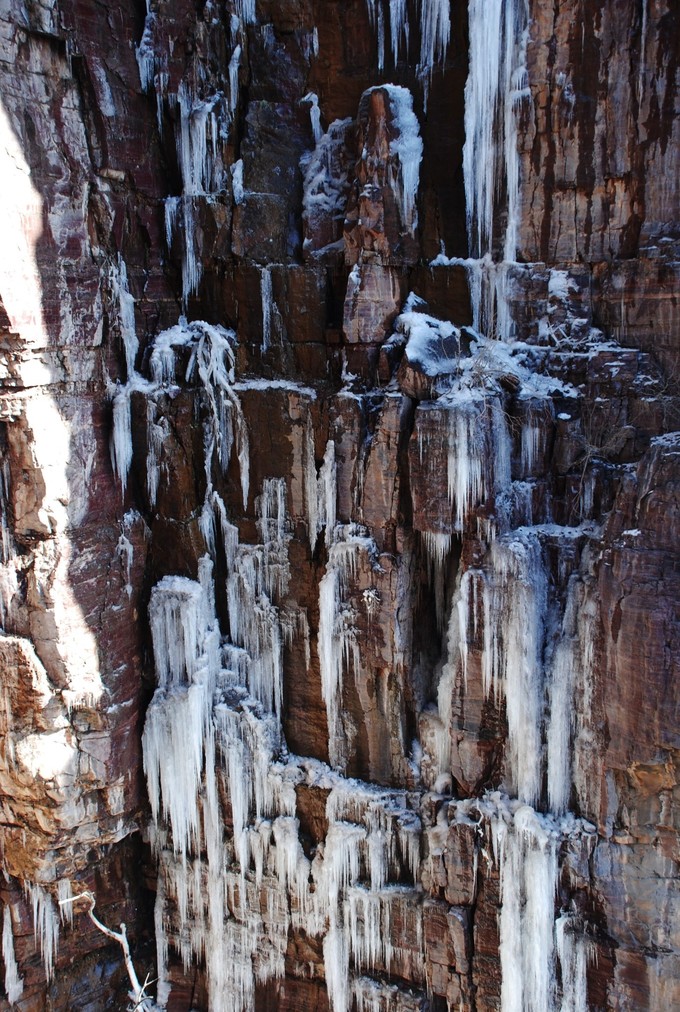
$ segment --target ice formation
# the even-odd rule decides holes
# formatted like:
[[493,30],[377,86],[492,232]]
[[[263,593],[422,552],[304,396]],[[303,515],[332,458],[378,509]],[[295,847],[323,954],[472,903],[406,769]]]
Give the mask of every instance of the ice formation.
[[392,185],[400,204],[403,224],[413,230],[417,223],[417,217],[414,213],[419,183],[419,171],[423,150],[423,144],[420,136],[418,120],[413,111],[413,99],[409,90],[391,84],[388,88],[394,125],[399,133],[390,141],[390,153],[398,158],[400,171],[399,186],[396,180]]
[[[418,71],[422,79],[426,99],[430,80],[435,67],[444,63],[450,38],[450,6],[448,0],[418,0],[419,29],[421,43],[419,56]],[[392,60],[396,67],[401,52],[407,54],[410,35],[407,0],[366,0],[370,24],[376,36],[378,70],[383,71],[385,64],[386,38],[386,11],[388,15]]]
[[593,944],[583,931],[583,927],[575,916],[565,913],[556,920],[556,947],[561,969],[562,987],[562,997],[561,1012],[583,1012],[587,1007],[587,967],[593,960]]
[[[196,383],[201,401],[206,492],[198,523],[207,549],[195,580],[167,575],[153,588],[149,609],[157,687],[147,715],[142,744],[153,821],[152,840],[159,866],[156,918],[161,1004],[169,995],[171,949],[187,967],[204,960],[212,1009],[251,1009],[257,985],[284,975],[289,929],[302,930],[321,941],[330,1006],[334,1012],[419,1008],[420,997],[386,981],[394,964],[426,962],[421,874],[440,857],[451,825],[457,821],[477,827],[476,857],[496,861],[501,877],[500,943],[503,1012],[585,1008],[588,945],[582,923],[555,906],[564,840],[585,847],[591,829],[568,814],[571,792],[584,796],[591,732],[587,717],[592,635],[575,619],[581,608],[589,615],[587,587],[581,571],[566,572],[557,605],[544,547],[571,535],[533,524],[531,494],[553,418],[551,391],[514,350],[491,339],[511,337],[508,266],[516,256],[519,191],[517,112],[525,93],[524,51],[527,14],[524,0],[469,0],[470,68],[466,91],[464,171],[471,259],[467,261],[477,331],[464,352],[459,328],[426,315],[411,298],[395,322],[393,338],[432,382],[444,421],[435,436],[419,434],[422,465],[433,448],[426,438],[442,439],[448,493],[440,523],[418,533],[429,564],[447,652],[436,694],[414,748],[414,794],[349,780],[344,774],[357,732],[343,707],[343,694],[362,665],[358,610],[375,600],[355,590],[358,564],[377,565],[377,547],[362,528],[338,521],[337,441],[329,437],[318,467],[311,419],[301,435],[302,517],[290,515],[294,494],[283,477],[260,477],[251,498],[248,433],[239,398],[240,390],[285,389],[314,398],[315,393],[284,380],[236,379],[233,331],[184,319],[155,338],[146,379],[135,371],[134,306],[121,260],[110,275],[127,365],[126,383],[113,390],[113,463],[123,488],[132,462],[131,397],[146,398],[147,499],[153,507],[164,485],[164,441],[171,435],[163,404],[186,382]],[[165,201],[167,247],[182,225],[184,303],[200,282],[199,208],[226,187],[220,149],[225,123],[235,117],[246,24],[256,21],[253,0],[239,0],[224,91],[206,95],[182,82],[176,97],[177,148],[183,192]],[[310,618],[294,601],[288,556],[294,521],[306,522],[310,549],[327,560],[319,588],[318,656],[331,766],[288,754],[281,725],[285,648],[301,635],[310,667]],[[457,803],[450,799],[455,698],[469,689],[472,651],[479,652],[484,694],[508,719],[504,788],[509,791]],[[302,158],[304,219],[326,223],[329,245],[345,212],[349,184],[346,143],[351,120],[334,121],[323,133],[318,96],[306,95],[315,147]],[[405,230],[415,231],[422,142],[411,93],[398,85],[380,85],[387,91],[393,125],[390,181]],[[419,0],[420,74],[426,92],[433,69],[445,60],[451,32],[447,0]],[[410,33],[406,0],[366,0],[383,68],[388,45],[394,64],[409,49]],[[256,538],[244,544],[217,489],[235,451],[239,461],[244,509],[254,502]],[[311,857],[302,848],[296,786],[327,790],[326,829]],[[472,532],[486,540],[486,553],[461,572],[445,594],[445,574],[454,546]],[[143,81],[167,98],[160,54],[151,54],[152,21],[148,19],[138,56]],[[271,265],[260,266],[262,349],[267,352],[276,331]],[[445,795],[435,826],[420,825],[424,785]],[[36,899],[36,927],[46,953],[53,952],[48,899]],[[220,595],[226,636],[217,618],[212,564],[219,559],[226,572]],[[230,166],[234,203],[245,202],[242,161]],[[518,389],[519,432],[509,418],[507,388]],[[125,530],[117,548],[124,567],[133,561]],[[568,297],[568,281],[552,278],[552,298]],[[503,236],[497,233],[502,201],[507,212]]]
[[23,992],[23,980],[20,976],[14,950],[14,939],[11,910],[10,905],[5,905],[3,916],[2,948],[3,960],[5,968],[4,985],[8,1001],[12,1004],[18,1001]]
[[214,454],[223,472],[227,467],[234,448],[239,464],[243,499],[246,504],[249,492],[249,435],[238,396],[235,390],[234,355],[235,333],[229,329],[199,321],[188,323],[183,316],[178,324],[157,335],[149,360],[150,381],[135,373],[123,387],[119,383],[112,389],[113,429],[111,441],[111,452],[114,469],[124,491],[133,456],[131,413],[131,395],[137,392],[146,399],[147,449],[147,489],[151,505],[155,504],[162,471],[161,460],[164,442],[169,434],[166,420],[159,413],[159,405],[163,396],[175,387],[178,355],[184,354],[188,359],[185,375],[187,383],[198,378],[205,411],[206,455],[208,483],[207,499],[212,495],[209,464]]
[[[391,906],[399,903],[420,924],[420,904],[416,892],[390,883],[404,865],[416,879],[420,861],[420,821],[404,794],[347,781],[313,760],[282,760],[280,726],[272,707],[256,701],[246,687],[251,656],[221,638],[215,617],[210,562],[202,560],[198,581],[166,576],[153,590],[150,611],[158,688],[148,711],[144,735],[144,756],[154,824],[154,840],[160,863],[156,918],[161,972],[166,965],[170,943],[181,953],[185,966],[205,954],[211,1007],[244,1010],[251,1006],[255,983],[281,975],[289,923],[323,937],[327,979],[333,1010],[349,1012],[352,965],[366,969],[398,957],[389,928]],[[305,778],[328,788],[327,815],[329,827],[322,850],[311,864],[300,844],[294,786]],[[280,482],[264,487],[260,526],[267,543],[285,538]],[[223,783],[230,804],[234,851],[223,831],[224,814],[219,809],[218,783]],[[165,903],[176,904],[178,935],[168,936]]]
[[[326,229],[321,229],[321,235],[326,231],[331,246],[331,237],[337,232],[337,227],[344,219],[350,182],[345,161],[347,157],[346,144],[347,134],[353,122],[351,117],[330,122],[326,132],[317,139],[314,150],[307,153],[301,158],[301,169],[303,173],[303,215],[306,222],[316,222],[315,232],[322,221],[326,223]],[[305,238],[305,248],[309,249],[310,239]]]
[[266,351],[270,348],[271,338],[272,306],[273,301],[271,269],[264,266],[261,270],[261,300],[262,322],[262,350]]
[[25,890],[32,906],[34,935],[42,955],[46,978],[51,981],[58,947],[59,933],[59,917],[52,897],[49,891],[41,885],[34,883],[26,883]]

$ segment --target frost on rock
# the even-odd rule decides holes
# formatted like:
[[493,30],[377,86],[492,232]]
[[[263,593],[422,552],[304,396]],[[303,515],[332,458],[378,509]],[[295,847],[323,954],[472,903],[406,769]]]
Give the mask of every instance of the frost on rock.
[[[227,468],[234,447],[239,463],[243,501],[247,504],[249,489],[249,434],[239,399],[235,390],[234,355],[235,335],[233,331],[201,321],[188,322],[181,316],[179,323],[156,336],[149,360],[150,381],[135,373],[125,386],[118,384],[112,389],[113,421],[111,452],[113,467],[124,492],[133,456],[131,421],[131,395],[137,392],[145,397],[147,413],[147,488],[150,504],[155,504],[163,468],[162,459],[164,443],[170,431],[168,421],[162,413],[163,396],[175,389],[179,364],[183,359],[186,363],[184,378],[186,382],[200,381],[201,394],[206,413],[207,457],[210,462],[214,454],[220,469],[224,472]],[[208,469],[208,496],[213,494]]]
[[400,211],[403,230],[413,235],[418,223],[416,204],[419,186],[419,174],[423,151],[423,144],[418,120],[413,110],[413,97],[408,89],[399,85],[385,84],[368,91],[384,91],[388,94],[392,123],[393,136],[390,140],[390,159],[388,169],[388,182]]
[[312,255],[322,253],[324,249],[339,241],[350,189],[350,177],[349,172],[351,159],[347,142],[348,133],[354,123],[351,117],[331,122],[326,132],[316,140],[315,149],[302,156],[301,163],[303,178],[303,200],[304,250]]
[[394,322],[394,335],[402,335],[406,342],[405,351],[408,361],[429,376],[451,375],[460,371],[460,330],[451,323],[437,319],[423,312],[414,311],[415,298],[412,293],[407,300],[403,311]]

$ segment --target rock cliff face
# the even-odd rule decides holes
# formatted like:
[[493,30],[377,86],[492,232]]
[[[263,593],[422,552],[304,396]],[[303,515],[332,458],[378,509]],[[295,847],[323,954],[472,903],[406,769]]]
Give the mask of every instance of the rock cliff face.
[[129,988],[121,953],[70,898],[90,889],[103,922],[127,925],[134,960],[160,1007],[176,1012],[258,1010],[653,1010],[680,1007],[680,343],[680,17],[672,0],[290,0],[4,1],[0,6],[0,200],[6,233],[0,246],[0,806],[3,1009],[120,1010]]

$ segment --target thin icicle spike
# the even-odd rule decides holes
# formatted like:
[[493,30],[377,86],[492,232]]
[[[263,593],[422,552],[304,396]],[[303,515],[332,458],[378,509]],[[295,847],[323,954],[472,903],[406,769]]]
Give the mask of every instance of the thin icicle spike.
[[272,289],[272,277],[270,267],[263,267],[261,270],[261,281],[260,285],[261,291],[262,333],[262,349],[264,353],[269,349],[271,342],[271,330],[273,298]]
[[384,69],[385,59],[385,28],[384,23],[383,0],[366,0],[370,24],[376,33],[377,45],[377,66],[380,73]]

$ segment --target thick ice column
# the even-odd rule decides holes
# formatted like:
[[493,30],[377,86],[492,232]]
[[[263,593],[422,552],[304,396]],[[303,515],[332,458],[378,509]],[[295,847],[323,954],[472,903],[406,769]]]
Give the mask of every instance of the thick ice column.
[[493,693],[498,700],[505,699],[508,728],[508,743],[506,753],[506,773],[509,788],[524,802],[535,805],[540,797],[542,770],[542,748],[541,744],[544,685],[543,655],[547,584],[540,543],[532,531],[524,529],[495,542],[490,549],[490,565],[483,588],[484,634],[483,674],[486,694]]
[[322,684],[322,694],[326,705],[329,737],[329,752],[332,765],[343,767],[345,759],[345,738],[342,722],[342,692],[345,669],[351,664],[357,667],[359,663],[358,645],[353,626],[353,615],[350,607],[344,600],[347,590],[348,577],[355,569],[355,554],[360,546],[352,539],[334,544],[330,547],[327,570],[319,585],[319,626],[318,645]]
[[521,806],[515,811],[511,821],[506,822],[504,816],[492,820],[492,835],[501,878],[500,951],[502,974],[501,1006],[504,1012],[545,1012],[553,1007],[554,953],[554,907],[558,865],[557,856],[557,831],[528,806]]
[[11,911],[10,906],[6,905],[4,909],[3,920],[2,947],[3,959],[5,970],[4,985],[8,1000],[12,1004],[18,1001],[23,992],[23,980],[19,974],[14,948],[14,940]]
[[[468,0],[469,39],[469,73],[465,91],[465,142],[463,155],[469,254],[480,263],[470,265],[474,326],[491,336],[508,337],[508,319],[505,288],[507,271],[503,265],[494,265],[491,260],[498,251],[506,262],[515,261],[519,222],[519,164],[517,122],[520,102],[527,96],[525,61],[526,0]],[[505,197],[507,212],[505,235],[500,237],[494,229],[501,196]],[[494,315],[498,318],[494,328]]]
[[587,968],[593,957],[593,945],[583,932],[574,916],[563,914],[556,920],[556,943],[561,971],[562,991],[561,1012],[587,1012],[588,1007],[587,996]]

